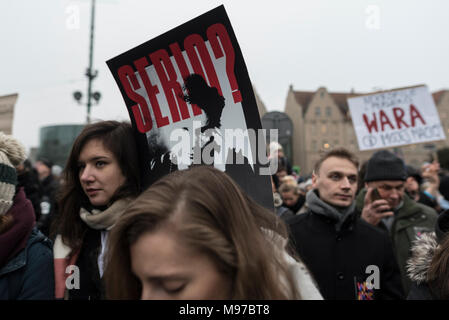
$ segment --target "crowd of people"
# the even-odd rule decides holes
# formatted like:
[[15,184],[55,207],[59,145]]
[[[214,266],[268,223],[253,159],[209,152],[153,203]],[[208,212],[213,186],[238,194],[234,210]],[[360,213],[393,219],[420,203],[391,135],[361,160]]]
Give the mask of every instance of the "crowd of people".
[[347,300],[449,299],[449,190],[449,177],[437,162],[425,163],[419,170],[406,165],[403,159],[386,150],[378,151],[362,166],[352,153],[343,148],[327,151],[316,163],[311,176],[300,176],[296,167],[292,167],[278,143],[269,144],[268,156],[278,162],[278,170],[271,178],[274,205],[271,210],[256,203],[226,174],[210,166],[198,166],[166,175],[144,190],[139,167],[139,152],[131,124],[117,121],[102,121],[86,126],[74,142],[63,172],[58,178],[49,159],[40,159],[33,165],[27,160],[24,147],[14,137],[0,133],[0,299],[70,299],[74,300],[125,299],[280,299]]
[[290,231],[290,240],[296,252],[308,267],[325,299],[444,299],[449,297],[449,246],[444,241],[446,234],[449,230],[448,191],[449,174],[441,169],[438,162],[424,163],[420,169],[405,164],[404,160],[387,150],[376,151],[369,160],[361,165],[353,154],[344,149],[335,149],[324,154],[316,164],[311,177],[301,177],[289,170],[286,159],[279,144],[273,142],[270,146],[271,157],[280,157],[278,171],[272,178],[273,195],[277,215],[285,221]]

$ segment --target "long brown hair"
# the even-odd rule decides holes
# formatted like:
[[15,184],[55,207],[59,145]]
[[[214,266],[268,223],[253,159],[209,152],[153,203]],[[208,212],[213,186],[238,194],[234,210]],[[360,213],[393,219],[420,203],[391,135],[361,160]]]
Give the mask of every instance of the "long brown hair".
[[427,275],[428,280],[430,289],[434,296],[440,299],[449,300],[449,235],[446,235],[441,242],[436,250],[431,262]]
[[113,299],[139,299],[141,295],[141,284],[131,269],[130,247],[145,233],[152,232],[166,223],[174,225],[178,236],[182,239],[184,244],[209,256],[215,263],[218,270],[233,278],[231,299],[277,299],[300,298],[292,276],[286,266],[282,256],[284,249],[279,240],[287,237],[286,228],[282,221],[273,213],[262,207],[245,195],[234,181],[223,172],[208,166],[200,166],[190,169],[176,172],[162,178],[141,194],[127,210],[110,234],[106,263],[105,280],[107,297]]
[[53,238],[59,233],[62,237],[63,242],[71,248],[73,253],[80,248],[85,233],[88,227],[80,218],[79,213],[81,207],[85,207],[91,205],[81,186],[79,176],[78,158],[84,146],[93,139],[99,139],[102,143],[105,149],[109,150],[116,158],[123,175],[126,179],[125,183],[119,188],[111,199],[110,204],[119,199],[127,197],[136,197],[140,191],[140,178],[138,156],[137,148],[132,127],[129,123],[113,121],[102,121],[96,123],[90,124],[85,127],[76,139],[73,145],[63,173],[64,183],[62,191],[58,203],[58,215],[52,226],[51,234]]

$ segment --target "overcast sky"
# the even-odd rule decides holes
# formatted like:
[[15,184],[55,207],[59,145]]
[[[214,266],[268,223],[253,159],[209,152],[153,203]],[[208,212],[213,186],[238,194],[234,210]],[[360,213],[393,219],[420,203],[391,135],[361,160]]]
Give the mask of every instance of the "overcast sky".
[[[104,62],[221,4],[225,5],[246,62],[251,80],[268,110],[283,110],[289,85],[292,84],[295,90],[315,90],[324,85],[330,92],[348,92],[353,88],[357,93],[422,84],[427,84],[432,92],[449,87],[449,1],[427,0],[364,1],[360,0],[269,0],[222,0],[160,1],[138,0],[97,0],[94,55],[94,68],[100,72],[93,89],[102,92],[101,103],[93,108],[92,119],[128,120],[128,113],[114,80]],[[87,79],[84,74],[88,64],[89,27],[90,23],[90,0],[67,1],[63,0],[2,0],[0,4],[0,95],[19,93],[19,98],[15,108],[13,134],[28,147],[39,146],[39,127],[56,124],[84,123],[86,116],[86,107],[78,105],[72,97],[74,91],[80,90],[86,95]]]

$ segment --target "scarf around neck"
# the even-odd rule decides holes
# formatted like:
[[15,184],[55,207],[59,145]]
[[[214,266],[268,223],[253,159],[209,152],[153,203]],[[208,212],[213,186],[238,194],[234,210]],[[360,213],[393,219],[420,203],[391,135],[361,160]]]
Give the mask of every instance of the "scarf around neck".
[[115,224],[126,209],[132,201],[133,199],[129,198],[126,198],[115,201],[111,206],[104,210],[93,209],[89,211],[83,208],[80,209],[80,218],[91,228],[97,230],[110,230]]
[[[73,252],[72,248],[64,244],[61,235],[57,235],[53,246],[54,260],[55,284],[55,299],[61,299],[67,296],[66,281],[70,273],[67,273],[67,268],[75,264],[78,258],[79,252]],[[109,207],[104,210],[92,209],[94,210],[89,211],[83,208],[80,209],[80,217],[90,228],[98,230],[110,230],[116,223],[132,201],[132,198],[125,198],[116,201]]]
[[297,202],[293,205],[292,206],[288,206],[284,204],[284,206],[285,206],[289,209],[295,214],[299,214],[298,213],[303,206],[305,202],[305,196],[299,194]]
[[306,198],[306,202],[309,208],[313,213],[322,215],[329,218],[335,222],[335,227],[337,232],[340,231],[341,227],[354,210],[355,208],[355,201],[353,201],[349,207],[340,209],[340,210],[328,204],[319,198],[317,191],[312,189],[307,193]]
[[25,248],[30,234],[35,224],[35,217],[33,208],[30,201],[26,198],[22,186],[17,193],[13,200],[13,204],[6,214],[11,215],[13,219],[13,223],[11,227],[0,235],[0,269],[12,258],[18,254],[21,250]]

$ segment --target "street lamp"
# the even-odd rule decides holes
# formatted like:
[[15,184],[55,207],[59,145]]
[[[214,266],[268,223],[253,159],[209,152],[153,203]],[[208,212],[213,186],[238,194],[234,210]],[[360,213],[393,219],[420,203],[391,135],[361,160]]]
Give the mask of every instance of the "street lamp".
[[[95,9],[95,0],[92,0],[91,5],[91,17],[90,36],[89,59],[89,66],[86,71],[85,75],[86,75],[88,79],[87,98],[86,104],[87,108],[87,112],[86,121],[89,125],[90,121],[90,112],[92,104],[91,99],[93,98],[96,104],[98,104],[101,97],[101,93],[97,91],[97,92],[92,93],[92,83],[93,79],[97,77],[98,71],[93,69],[93,47],[94,31]],[[74,99],[79,103],[77,104],[82,104],[81,100],[82,98],[82,94],[79,90],[73,93]]]
[[[73,91],[73,96],[75,100],[76,100],[79,105],[83,104],[82,99],[83,95],[81,91],[75,91],[74,93]],[[95,105],[98,105],[101,98],[101,93],[98,91],[96,91],[92,93],[91,96],[93,99],[95,103]]]

